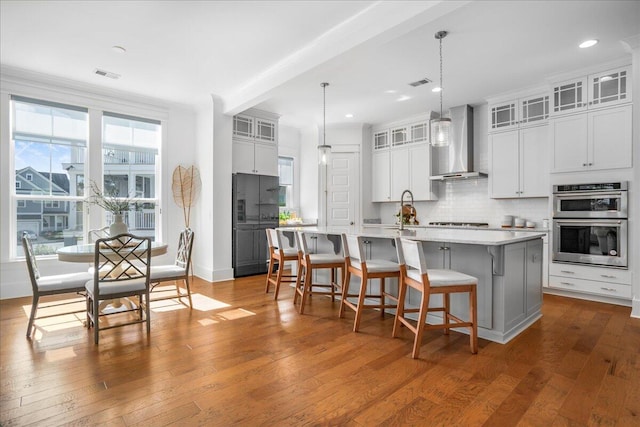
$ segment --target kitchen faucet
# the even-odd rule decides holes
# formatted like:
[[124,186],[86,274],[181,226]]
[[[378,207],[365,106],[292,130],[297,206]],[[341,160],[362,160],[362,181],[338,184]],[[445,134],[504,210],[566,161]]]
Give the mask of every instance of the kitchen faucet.
[[410,197],[411,202],[410,205],[411,208],[410,213],[412,212],[414,208],[413,209],[414,200],[412,192],[407,189],[402,192],[401,198],[400,217],[400,225],[399,229],[404,231],[404,217],[403,213],[404,201],[405,194],[409,193],[408,194]]

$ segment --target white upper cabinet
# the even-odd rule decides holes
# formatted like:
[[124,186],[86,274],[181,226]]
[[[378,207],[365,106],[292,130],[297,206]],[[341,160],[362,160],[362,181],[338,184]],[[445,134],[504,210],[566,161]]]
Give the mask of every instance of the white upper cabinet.
[[258,110],[248,110],[241,114],[233,117],[233,133],[232,172],[278,176],[278,149],[277,145],[278,129],[278,119],[276,115]]
[[372,202],[380,202],[399,201],[402,192],[407,189],[412,191],[415,201],[422,200],[433,200],[437,198],[432,191],[432,184],[429,178],[431,166],[430,145],[428,144],[429,134],[428,120],[413,122],[408,121],[373,131],[372,180]]
[[497,132],[489,135],[489,159],[490,163],[489,184],[489,194],[491,198],[548,197],[550,192],[549,183],[548,154],[548,126],[537,126],[505,132]]
[[421,123],[415,124],[410,126],[410,134],[411,142],[414,143],[424,142],[428,142],[429,134],[429,128],[428,123],[424,122],[425,123]]
[[234,173],[241,173],[265,175],[278,176],[278,150],[276,145],[270,144],[255,143],[250,141],[234,140],[232,148],[232,165]]
[[390,154],[389,150],[382,150],[373,153],[372,160],[372,202],[386,202],[391,201],[391,186],[390,159]]
[[374,150],[386,149],[390,147],[389,140],[389,134],[388,130],[384,130],[380,131],[374,132],[373,139],[373,146]]
[[241,139],[257,141],[277,144],[277,120],[274,120],[246,115],[236,115],[233,119],[233,137],[237,139]]
[[392,128],[390,132],[391,138],[391,143],[393,147],[394,147],[406,144],[410,141],[407,128],[406,126],[402,126],[404,127]]
[[632,166],[632,105],[626,105],[618,107],[591,111],[587,113],[555,118],[550,124],[551,129],[552,153],[552,172],[570,172],[627,168]]
[[611,106],[618,104],[631,102],[631,90],[630,65],[601,72],[553,83],[551,91],[551,115],[559,115],[583,111],[589,109]]
[[489,107],[489,117],[488,128],[490,132],[509,130],[521,127],[544,124],[549,116],[549,98],[547,94],[540,93],[536,95],[498,102],[490,102]]

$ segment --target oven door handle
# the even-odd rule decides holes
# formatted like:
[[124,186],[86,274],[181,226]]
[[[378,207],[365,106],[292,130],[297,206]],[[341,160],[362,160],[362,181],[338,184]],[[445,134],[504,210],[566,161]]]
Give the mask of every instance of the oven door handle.
[[622,220],[597,221],[585,219],[586,220],[578,219],[555,219],[554,221],[557,228],[563,225],[569,225],[569,226],[573,224],[578,225],[586,225],[600,227],[610,227],[618,225],[622,225]]
[[557,193],[553,196],[560,200],[575,199],[595,199],[617,197],[622,197],[623,192],[619,191],[617,192],[595,193],[563,194],[564,193]]

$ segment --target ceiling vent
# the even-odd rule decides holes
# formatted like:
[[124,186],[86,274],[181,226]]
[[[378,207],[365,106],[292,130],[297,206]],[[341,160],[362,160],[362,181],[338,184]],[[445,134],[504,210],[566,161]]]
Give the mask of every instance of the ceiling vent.
[[103,70],[99,69],[95,69],[95,74],[100,76],[107,77],[113,79],[118,79],[122,76],[121,75]]
[[422,79],[414,82],[409,83],[410,86],[417,87],[431,82],[433,81],[429,79],[425,77],[425,78]]

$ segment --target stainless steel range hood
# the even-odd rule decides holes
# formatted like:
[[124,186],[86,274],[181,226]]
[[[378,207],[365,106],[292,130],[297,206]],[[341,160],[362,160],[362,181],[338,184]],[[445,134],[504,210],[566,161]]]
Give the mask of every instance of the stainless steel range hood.
[[443,147],[432,147],[431,155],[432,157],[432,169],[430,179],[439,181],[448,180],[477,178],[486,177],[485,173],[473,171],[473,108],[467,104],[449,109],[452,122],[450,144]]

